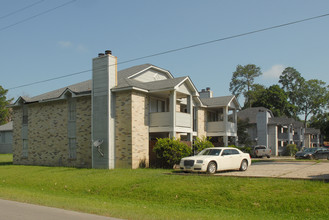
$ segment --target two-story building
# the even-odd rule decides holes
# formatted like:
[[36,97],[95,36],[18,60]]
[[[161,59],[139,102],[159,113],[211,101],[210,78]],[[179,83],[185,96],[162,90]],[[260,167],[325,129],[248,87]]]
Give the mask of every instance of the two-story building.
[[247,130],[249,137],[253,140],[255,145],[263,145],[267,146],[272,149],[272,154],[277,156],[282,154],[284,147],[290,144],[295,144],[299,150],[304,147],[309,147],[316,146],[319,142],[319,130],[307,128],[305,130],[303,123],[292,118],[284,117],[274,117],[273,113],[270,110],[263,107],[255,107],[242,110],[238,112],[238,117],[243,120],[248,120],[251,126]]
[[93,67],[92,80],[90,80],[69,86],[31,98],[21,97],[12,105],[13,111],[13,152],[14,164],[23,164],[104,168],[138,168],[141,163],[148,165],[150,152],[149,147],[149,142],[158,138],[173,137],[192,142],[195,137],[209,136],[215,142],[224,146],[235,140],[237,135],[236,114],[240,106],[234,96],[220,97],[208,97],[200,98],[199,93],[191,80],[188,76],[175,78],[169,71],[150,64],[143,64],[119,71],[117,71],[117,58],[111,54],[110,50],[93,59]]

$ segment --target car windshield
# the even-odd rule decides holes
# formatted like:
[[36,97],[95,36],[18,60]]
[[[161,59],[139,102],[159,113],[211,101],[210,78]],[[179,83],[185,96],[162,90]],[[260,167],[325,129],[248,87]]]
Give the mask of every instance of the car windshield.
[[316,148],[306,148],[302,151],[305,152],[314,152],[318,149]]
[[221,150],[222,149],[205,149],[201,151],[198,155],[211,155],[218,156],[220,154]]

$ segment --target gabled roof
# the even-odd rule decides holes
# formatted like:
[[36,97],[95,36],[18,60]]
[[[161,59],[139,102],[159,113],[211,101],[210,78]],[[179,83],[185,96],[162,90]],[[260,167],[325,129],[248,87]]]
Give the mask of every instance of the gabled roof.
[[321,134],[320,129],[310,128],[306,128],[305,130],[305,134],[320,134],[320,132]]
[[0,131],[12,131],[13,129],[13,122],[11,122],[13,121],[9,122],[6,124],[0,126]]
[[239,107],[238,108],[239,110],[240,106],[234,95],[230,95],[232,96],[213,97],[209,98],[200,98],[202,103],[206,106],[209,107],[218,107],[229,106],[232,101],[236,103],[234,104]]
[[293,125],[294,129],[295,128],[303,127],[304,126],[302,122],[298,121],[294,120],[296,119],[285,117],[274,117],[269,119],[269,124],[284,125]]
[[[82,82],[65,87],[30,98],[26,97],[19,97],[16,101],[12,106],[18,105],[20,102],[27,103],[37,102],[44,101],[48,101],[61,98],[66,92],[71,92],[75,96],[81,95],[90,94],[92,89],[92,80],[89,80]],[[141,72],[151,68],[154,68],[161,71],[167,73],[168,77],[173,78],[173,77],[169,71],[162,69],[151,64],[142,64],[118,71],[118,85],[121,87],[127,86],[131,86],[140,88],[144,88],[143,85],[148,83],[143,83],[136,80],[130,79],[129,78]]]

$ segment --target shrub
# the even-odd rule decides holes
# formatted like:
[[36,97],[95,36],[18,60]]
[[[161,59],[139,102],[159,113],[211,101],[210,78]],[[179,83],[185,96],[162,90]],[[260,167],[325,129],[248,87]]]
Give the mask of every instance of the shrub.
[[288,144],[286,147],[284,154],[286,156],[292,156],[296,154],[298,150],[296,145],[294,144]]
[[187,144],[183,143],[181,143],[179,139],[171,138],[158,138],[157,141],[153,150],[156,154],[157,158],[162,161],[160,163],[162,164],[163,168],[173,168],[174,164],[179,164],[181,158],[189,156],[193,153],[191,149]]
[[194,154],[198,154],[200,152],[204,149],[207,148],[214,147],[214,145],[210,142],[210,138],[208,138],[204,136],[202,136],[202,138],[197,137],[193,144]]
[[243,146],[245,147],[239,147],[239,149],[243,152],[251,154],[252,148],[247,146]]

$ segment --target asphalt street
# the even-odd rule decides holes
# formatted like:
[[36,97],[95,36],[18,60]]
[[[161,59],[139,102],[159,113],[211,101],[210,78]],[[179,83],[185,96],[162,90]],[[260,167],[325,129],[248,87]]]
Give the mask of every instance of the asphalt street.
[[3,220],[59,220],[57,219],[64,220],[118,220],[120,219],[107,217],[71,211],[55,208],[48,207],[17,202],[13,201],[3,200],[0,199],[0,219]]

